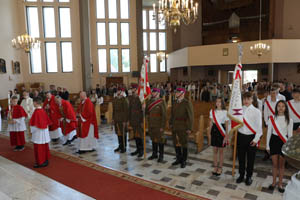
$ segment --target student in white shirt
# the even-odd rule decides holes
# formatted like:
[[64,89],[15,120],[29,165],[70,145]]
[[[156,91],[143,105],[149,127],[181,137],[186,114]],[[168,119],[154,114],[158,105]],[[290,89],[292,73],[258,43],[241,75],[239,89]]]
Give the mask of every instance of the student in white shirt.
[[277,88],[272,87],[270,91],[270,95],[267,98],[264,103],[264,120],[265,124],[267,124],[270,116],[273,116],[275,112],[275,107],[276,103],[280,100],[277,97]]
[[289,112],[290,116],[293,121],[293,128],[294,134],[299,133],[300,133],[300,90],[299,88],[295,88],[292,93],[293,99],[289,101],[288,102]]
[[276,183],[277,176],[279,173],[279,177],[278,188],[279,192],[282,193],[285,191],[283,187],[282,182],[283,177],[285,168],[285,159],[281,150],[282,146],[287,140],[289,138],[293,136],[293,120],[289,116],[289,112],[288,107],[286,101],[281,100],[276,104],[275,111],[275,115],[270,117],[268,124],[267,141],[267,145],[266,150],[270,153],[272,160],[273,165],[272,169],[273,175],[273,183],[269,186],[269,190],[274,190]]
[[[247,186],[252,185],[252,178],[255,158],[257,145],[262,135],[262,118],[260,110],[256,108],[252,105],[253,101],[252,95],[249,91],[243,94],[243,117],[244,125],[238,130],[237,143],[237,152],[239,163],[239,172],[240,176],[236,181],[236,183],[240,183],[244,181],[245,171],[247,172],[245,182]],[[246,162],[246,156],[247,158],[247,170],[245,166]]]
[[[229,118],[228,120],[226,108],[224,100],[220,97],[219,96],[216,100],[215,105],[215,109],[210,110],[209,119],[210,117],[208,132],[209,144],[214,147],[213,148],[214,168],[214,169],[212,173],[213,175],[220,176],[222,172],[223,160],[224,156],[223,155],[224,146],[225,148],[228,138],[228,124]],[[219,166],[218,163],[218,156],[219,158]]]

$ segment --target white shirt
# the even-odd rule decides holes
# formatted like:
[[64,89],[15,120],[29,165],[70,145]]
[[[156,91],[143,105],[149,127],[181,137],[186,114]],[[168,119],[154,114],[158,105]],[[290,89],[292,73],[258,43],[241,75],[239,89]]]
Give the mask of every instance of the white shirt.
[[[294,98],[293,100],[288,101],[292,104],[292,105],[294,109],[298,114],[299,116],[300,114],[300,100],[299,102],[295,102]],[[300,119],[296,116],[290,107],[291,106],[287,106],[289,107],[289,110],[290,118],[293,119],[293,123],[300,123]]]
[[31,117],[34,111],[34,107],[32,98],[28,97],[28,98],[22,100],[21,105],[27,114],[29,119],[30,117],[31,119]]
[[[270,116],[274,114],[270,111],[270,110],[266,102],[265,100],[264,107],[264,120],[267,125]],[[275,107],[277,103],[279,100],[280,99],[276,99],[276,101],[275,102],[270,100],[268,97],[267,100],[269,103],[274,112],[275,112]]]
[[8,129],[6,129],[10,132],[21,132],[26,130],[25,117],[20,117],[22,118],[13,118],[13,121],[17,122],[13,124],[8,124]]
[[263,109],[263,101],[257,98],[258,106],[258,108],[261,112],[262,114],[263,111],[262,107]]
[[[224,123],[230,119],[227,117],[227,110],[219,110],[215,109],[215,113],[216,119],[220,124],[226,124]],[[212,110],[210,110],[209,117],[209,118],[213,120]]]
[[48,128],[44,129],[40,129],[34,126],[30,126],[30,128],[32,135],[32,142],[36,144],[45,144],[50,142],[50,137]]
[[[290,119],[289,124],[286,123],[285,116],[276,116],[278,117],[274,117],[274,120],[280,133],[288,138],[292,137],[293,135],[293,121],[294,120]],[[270,148],[269,144],[272,133],[273,134],[277,136],[278,136],[277,132],[275,131],[271,121],[270,119],[268,122],[267,140],[267,145],[266,149],[269,150]]]
[[[249,107],[243,106],[243,108],[244,118],[253,130],[256,132],[255,137],[253,140],[256,144],[257,143],[262,135],[262,116],[260,110],[256,108],[252,105],[248,106]],[[254,133],[244,124],[239,130],[239,132],[245,135],[251,135]]]
[[97,104],[101,105],[102,103],[103,105],[103,97],[101,97],[97,99]]
[[[279,93],[278,93],[276,97],[277,100],[278,98],[278,102],[280,100],[282,100],[286,101],[286,97],[283,95]],[[268,95],[267,100],[270,101],[271,101],[271,97],[272,96]]]

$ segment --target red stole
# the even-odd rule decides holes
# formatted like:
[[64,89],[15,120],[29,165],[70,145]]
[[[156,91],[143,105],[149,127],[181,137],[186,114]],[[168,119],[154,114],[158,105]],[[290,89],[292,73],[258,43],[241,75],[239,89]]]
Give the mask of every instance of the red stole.
[[58,128],[60,127],[59,119],[61,118],[59,111],[59,107],[58,106],[55,102],[55,98],[52,94],[50,101],[47,98],[44,102],[43,106],[44,110],[46,106],[49,105],[49,110],[46,110],[52,123],[51,124],[49,128],[49,131],[54,131]]
[[31,118],[29,124],[31,125],[29,126],[34,126],[40,129],[46,129],[51,123],[51,122],[47,114],[43,109],[39,108],[36,108]]
[[148,112],[149,112],[157,105],[162,102],[162,99],[159,99],[150,104],[148,108]]
[[78,112],[81,116],[81,117],[85,119],[87,121],[82,121],[80,117],[81,123],[81,131],[80,135],[77,135],[81,138],[84,138],[88,136],[90,125],[94,125],[94,137],[98,139],[99,138],[98,133],[98,128],[96,116],[94,105],[89,98],[86,98],[83,104],[82,102],[81,102],[78,108]]
[[295,109],[290,101],[286,102],[288,103],[288,105],[295,115],[300,119],[300,115],[297,113],[296,109]]
[[274,116],[275,114],[275,113],[270,104],[268,100],[265,101],[269,109]]
[[22,106],[18,105],[14,105],[16,106],[12,106],[12,118],[15,119],[21,118],[23,117],[27,117],[27,113],[25,111]]
[[212,111],[213,120],[222,136],[225,137],[226,135],[226,133],[224,129],[221,124],[217,121],[215,114],[215,110],[213,108]]
[[62,113],[61,115],[66,119],[67,119],[71,121],[69,123],[65,122],[66,123],[62,122],[60,123],[62,130],[62,131],[65,135],[71,132],[76,129],[77,126],[76,115],[72,106],[68,101],[64,100],[62,100],[62,103],[61,108]]
[[286,143],[287,139],[286,136],[285,136],[282,134],[280,132],[275,121],[273,116],[270,116],[270,119],[273,127],[275,131],[279,137],[283,142],[284,143]]

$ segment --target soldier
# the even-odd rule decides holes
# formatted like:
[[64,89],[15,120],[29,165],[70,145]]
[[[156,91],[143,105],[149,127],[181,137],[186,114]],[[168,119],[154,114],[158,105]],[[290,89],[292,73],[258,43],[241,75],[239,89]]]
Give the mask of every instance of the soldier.
[[129,123],[133,130],[135,142],[136,142],[136,151],[132,152],[131,155],[133,156],[138,155],[138,157],[142,157],[143,155],[143,130],[142,126],[143,122],[143,114],[142,105],[140,100],[138,96],[138,89],[137,91],[138,86],[137,84],[133,84],[132,87],[131,92],[132,90],[132,96],[128,96],[129,104]]
[[128,123],[128,119],[129,107],[127,99],[122,95],[123,89],[119,87],[117,90],[116,96],[113,101],[113,121],[116,133],[118,137],[118,141],[119,145],[117,149],[113,150],[116,152],[120,151],[120,153],[122,153],[126,152],[126,143],[127,139],[126,135],[126,131]]
[[[152,97],[147,103],[145,112],[148,117],[148,128],[149,132],[152,142],[152,154],[148,159],[148,160],[152,160],[158,158],[158,162],[163,162],[164,146],[165,140],[164,136],[164,132],[166,121],[166,107],[165,102],[160,97],[159,99],[160,91],[158,88],[153,88],[152,93]],[[158,156],[158,147],[159,149],[159,159]]]
[[176,100],[172,106],[170,122],[170,127],[172,130],[173,142],[175,147],[176,157],[176,161],[172,163],[172,165],[176,165],[181,164],[181,168],[185,168],[186,164],[187,157],[188,151],[187,147],[188,143],[188,136],[191,132],[193,127],[193,118],[194,120],[193,108],[192,103],[188,100],[184,98],[184,97],[186,90],[183,88],[177,88],[176,91]]

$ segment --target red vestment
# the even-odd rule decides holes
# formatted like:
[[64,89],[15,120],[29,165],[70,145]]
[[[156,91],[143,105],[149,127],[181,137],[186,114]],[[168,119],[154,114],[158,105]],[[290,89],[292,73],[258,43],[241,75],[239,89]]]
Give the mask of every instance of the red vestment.
[[40,109],[35,109],[35,110],[29,122],[30,126],[35,126],[37,128],[41,129],[45,129],[52,123],[47,114],[45,111],[46,110]]
[[[76,116],[75,112],[72,106],[69,101],[63,100],[62,99],[62,103],[60,108],[60,113],[62,117],[66,119],[66,121],[65,122],[61,121],[60,124],[61,129],[62,127],[62,131],[64,135],[67,135],[74,130],[76,130],[77,125]],[[71,121],[68,121],[69,120]]]
[[[46,111],[51,121],[51,125],[49,127],[49,131],[54,131],[60,127],[60,123],[59,118],[60,120],[61,116],[59,112],[59,108],[57,104],[55,102],[55,98],[52,94],[50,101],[49,102],[48,97],[44,102],[43,107]],[[46,109],[46,106],[49,105],[49,109]]]
[[[10,131],[10,140],[11,146],[24,146],[25,144],[25,140],[24,131]],[[12,114],[12,119],[19,119],[23,117],[27,117],[27,113],[25,111],[22,106],[18,105],[14,105],[16,106],[12,106],[11,110]],[[16,124],[12,126],[18,126],[17,129],[19,129],[23,130],[26,128],[21,126],[25,126],[25,121],[24,124],[18,125]]]
[[78,119],[81,120],[81,133],[77,136],[81,138],[86,138],[88,135],[90,127],[90,125],[94,125],[94,137],[98,139],[99,138],[98,133],[98,128],[95,110],[94,105],[89,98],[86,98],[83,104],[82,102],[81,102],[78,108],[78,112],[80,115],[84,120]]

